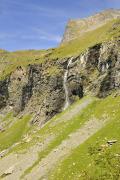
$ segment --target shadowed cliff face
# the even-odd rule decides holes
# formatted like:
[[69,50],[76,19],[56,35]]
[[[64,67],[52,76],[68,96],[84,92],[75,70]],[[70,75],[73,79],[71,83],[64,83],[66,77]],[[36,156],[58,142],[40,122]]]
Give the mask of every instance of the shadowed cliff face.
[[91,31],[97,29],[97,28],[102,26],[109,21],[111,21],[111,20],[116,18],[120,18],[120,10],[119,10],[110,9],[106,10],[100,13],[97,13],[96,15],[88,17],[88,18],[73,20],[69,20],[68,24],[67,24],[63,38],[61,44],[63,44],[77,38],[81,36],[85,33],[89,31]]
[[7,101],[9,96],[8,87],[9,82],[9,78],[4,79],[6,80],[0,81],[0,108],[2,108],[6,106],[7,105]]
[[[41,126],[43,124],[56,114],[62,111],[65,105],[66,97],[66,93],[70,103],[72,103],[78,99],[90,94],[94,96],[105,97],[111,93],[115,89],[119,90],[120,86],[120,53],[119,49],[120,45],[120,40],[115,40],[105,43],[99,44],[86,50],[85,52],[76,57],[67,58],[59,59],[41,64],[32,64],[25,67],[19,67],[6,78],[0,81],[0,104],[1,112],[3,108],[12,109],[15,115],[27,113],[31,113],[34,115],[31,123],[37,123]],[[65,83],[67,88],[65,93],[64,82],[64,75],[67,70],[66,82]]]

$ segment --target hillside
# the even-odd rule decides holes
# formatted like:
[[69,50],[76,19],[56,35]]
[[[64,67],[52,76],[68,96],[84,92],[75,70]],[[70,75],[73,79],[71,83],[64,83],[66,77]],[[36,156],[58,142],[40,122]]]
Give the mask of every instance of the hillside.
[[96,14],[87,18],[74,20],[69,20],[68,24],[67,24],[66,28],[61,44],[63,44],[79,37],[81,37],[87,32],[97,29],[97,28],[102,26],[113,19],[120,18],[120,10],[110,9],[106,10],[103,10],[105,11]]
[[[120,115],[119,111],[120,103],[120,98],[113,96],[111,96],[102,100],[87,97],[79,101],[72,106],[67,110],[54,118],[47,123],[41,130],[29,129],[26,134],[26,136],[24,131],[19,136],[19,143],[16,143],[10,150],[9,155],[1,159],[0,164],[0,175],[6,179],[34,179],[43,179],[41,178],[50,179],[78,179],[83,176],[81,179],[85,179],[87,176],[86,174],[84,178],[84,171],[85,172],[94,177],[104,176],[105,171],[109,176],[109,170],[106,162],[105,167],[103,165],[103,170],[100,175],[100,165],[95,165],[96,161],[94,161],[98,158],[104,157],[106,160],[108,152],[113,153],[116,155],[119,154],[120,143],[119,124]],[[21,127],[20,120],[2,135],[0,139],[1,144],[4,136],[4,148],[9,143],[5,141],[13,141],[13,137],[8,134],[10,130],[14,130],[12,133],[15,133],[15,127],[19,129]],[[110,146],[106,143],[111,140],[117,140],[117,143]],[[28,124],[24,124],[24,128],[26,129]],[[92,155],[92,151],[94,151],[97,153]],[[94,167],[94,171],[91,175],[91,171]],[[110,159],[111,163],[113,162],[113,159]],[[114,168],[113,171],[117,171]]]
[[[113,180],[118,180],[120,177],[120,123],[120,114],[119,110],[120,106],[120,23],[120,10],[108,10],[86,19],[75,21],[81,26],[77,26],[81,32],[79,36],[74,30],[75,35],[73,38],[70,33],[70,39],[66,41],[64,36],[64,43],[56,48],[45,50],[32,50],[11,52],[1,49],[0,52],[0,179],[11,180],[27,179],[28,180],[32,179],[61,180],[67,179],[74,180],[98,179]],[[83,21],[87,22],[87,28],[85,26],[80,29]],[[76,29],[74,22],[71,27]]]

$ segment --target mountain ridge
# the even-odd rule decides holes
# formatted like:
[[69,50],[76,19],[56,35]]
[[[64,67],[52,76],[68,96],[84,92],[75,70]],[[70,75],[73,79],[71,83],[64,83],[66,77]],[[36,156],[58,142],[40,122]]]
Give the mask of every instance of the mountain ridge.
[[102,26],[103,25],[109,21],[113,19],[120,18],[120,9],[108,9],[106,10],[105,10],[99,13],[96,13],[95,15],[84,18],[72,20],[72,19],[68,21],[63,37],[62,42],[61,40],[61,45],[74,39],[78,38],[78,37],[83,35],[84,33],[95,29]]

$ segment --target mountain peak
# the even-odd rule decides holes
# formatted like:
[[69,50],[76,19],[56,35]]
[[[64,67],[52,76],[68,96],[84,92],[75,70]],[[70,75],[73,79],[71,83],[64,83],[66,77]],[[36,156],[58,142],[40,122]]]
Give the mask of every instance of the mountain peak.
[[68,21],[63,38],[61,44],[68,42],[69,42],[69,41],[81,36],[82,35],[86,32],[93,30],[103,25],[107,22],[113,19],[120,18],[120,9],[114,9],[110,8],[112,9],[107,9],[101,12],[97,13],[94,15],[86,18],[80,19],[74,19],[76,20],[71,19]]

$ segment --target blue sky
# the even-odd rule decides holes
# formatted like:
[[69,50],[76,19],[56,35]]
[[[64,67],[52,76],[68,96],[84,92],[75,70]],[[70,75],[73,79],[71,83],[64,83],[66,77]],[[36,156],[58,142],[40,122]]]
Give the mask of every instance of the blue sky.
[[69,19],[86,17],[102,10],[110,8],[120,8],[120,0],[0,0],[0,48],[12,51],[24,49],[44,49],[57,46],[61,40],[66,24]]

